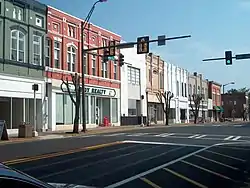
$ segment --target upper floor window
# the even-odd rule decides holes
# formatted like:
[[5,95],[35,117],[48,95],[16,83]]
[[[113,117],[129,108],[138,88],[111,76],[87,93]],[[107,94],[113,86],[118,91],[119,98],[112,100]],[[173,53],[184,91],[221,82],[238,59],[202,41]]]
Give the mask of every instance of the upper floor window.
[[48,38],[46,38],[45,47],[45,64],[46,66],[50,66],[51,50],[50,52],[51,48],[51,40]]
[[164,76],[162,72],[160,72],[159,78],[160,76],[159,80],[160,78],[160,89],[164,89]]
[[136,68],[132,67],[128,67],[128,83],[131,84],[136,85],[140,85],[140,70]]
[[84,63],[85,61],[84,66],[84,74],[85,74],[89,73],[87,71],[87,64],[88,58],[87,60],[87,55],[88,54],[84,53]]
[[107,62],[102,62],[102,77],[107,78],[108,77],[107,70],[107,64],[108,66]]
[[52,30],[58,33],[60,32],[60,25],[57,23],[52,23],[52,28],[53,26]]
[[17,20],[23,21],[24,19],[24,8],[20,6],[14,5],[12,15],[13,13],[13,18],[15,19],[19,19]]
[[177,81],[176,84],[176,95],[179,96],[179,81]]
[[35,22],[36,26],[43,27],[44,27],[44,18],[38,15],[36,15],[36,19]]
[[189,95],[192,95],[192,86],[193,85],[189,84]]
[[67,60],[68,70],[73,72],[77,71],[75,70],[76,56],[76,50],[73,46],[69,46],[71,47],[68,47],[67,52]]
[[187,84],[185,82],[184,87],[184,96],[187,97]]
[[60,42],[56,41],[54,43],[54,67],[60,69],[60,44],[61,46]]
[[102,42],[102,46],[104,47],[108,46],[108,44],[107,39],[104,39],[103,37]]
[[0,16],[2,12],[2,10],[1,7],[2,9],[1,3],[0,1]]
[[92,75],[95,76],[96,76],[96,55],[92,55]]
[[68,36],[73,37],[71,38],[76,38],[76,28],[74,26],[68,25]]
[[184,83],[182,81],[181,86],[181,96],[184,97]]
[[42,49],[41,36],[35,35],[33,35],[33,64],[38,65],[42,65],[42,57],[41,59],[42,55]]
[[12,30],[11,33],[11,60],[22,62],[24,62],[25,52],[25,37],[24,33],[20,32],[22,31],[16,30]]
[[114,78],[116,81],[117,77],[117,62],[115,60],[114,65],[114,69],[113,67],[114,71],[113,69],[114,73]]

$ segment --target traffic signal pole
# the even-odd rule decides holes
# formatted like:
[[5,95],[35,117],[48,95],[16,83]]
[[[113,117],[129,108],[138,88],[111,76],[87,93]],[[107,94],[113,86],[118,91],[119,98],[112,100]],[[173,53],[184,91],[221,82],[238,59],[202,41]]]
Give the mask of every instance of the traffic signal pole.
[[[90,52],[91,51],[104,49],[111,48],[123,49],[124,48],[132,48],[136,45],[141,44],[138,42],[129,42],[127,43],[122,43],[110,46],[99,47],[87,49],[83,50],[86,52]],[[180,39],[189,38],[192,36],[190,35],[185,35],[183,36],[171,37],[163,39],[161,39],[165,41],[172,40],[176,40]],[[156,39],[152,40],[149,40],[148,43],[158,42],[159,40],[160,39]]]

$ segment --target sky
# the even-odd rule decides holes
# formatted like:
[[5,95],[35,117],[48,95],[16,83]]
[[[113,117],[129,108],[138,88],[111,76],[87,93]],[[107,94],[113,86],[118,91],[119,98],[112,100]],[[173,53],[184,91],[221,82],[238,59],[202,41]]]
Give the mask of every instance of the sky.
[[[191,35],[191,38],[168,41],[165,46],[158,46],[153,43],[150,47],[151,52],[161,56],[166,61],[186,69],[191,73],[196,72],[204,74],[204,78],[224,84],[234,81],[236,85],[230,85],[225,89],[250,87],[250,60],[234,60],[232,66],[226,66],[224,61],[203,62],[202,59],[211,58],[224,57],[225,50],[232,50],[233,54],[250,53],[250,0],[153,0],[110,0],[97,6],[92,16],[90,22],[121,35],[123,40],[129,42],[136,41],[137,37],[148,35],[151,39],[155,39],[160,35],[165,35],[169,37],[184,35]],[[85,18],[89,11],[95,0],[40,0],[40,2],[49,5],[80,18]]]

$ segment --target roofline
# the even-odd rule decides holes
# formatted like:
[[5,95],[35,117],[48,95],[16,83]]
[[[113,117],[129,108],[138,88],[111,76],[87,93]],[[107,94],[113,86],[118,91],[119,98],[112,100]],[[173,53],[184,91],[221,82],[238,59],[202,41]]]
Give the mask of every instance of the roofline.
[[209,81],[209,83],[211,83],[221,87],[223,85],[219,83],[214,81]]
[[[77,19],[79,21],[85,21],[85,20],[72,15],[61,10],[56,8],[49,5],[46,6],[50,8],[51,8],[57,11],[73,18]],[[90,22],[89,21],[90,24],[104,31],[108,32],[121,38],[122,36],[118,34],[113,32],[101,27],[94,24]]]

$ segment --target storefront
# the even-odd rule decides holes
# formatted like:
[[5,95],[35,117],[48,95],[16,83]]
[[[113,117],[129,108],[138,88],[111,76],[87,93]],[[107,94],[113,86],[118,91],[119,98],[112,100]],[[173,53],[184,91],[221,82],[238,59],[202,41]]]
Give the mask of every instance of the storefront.
[[41,131],[46,129],[46,123],[44,120],[44,113],[45,105],[44,101],[46,100],[45,93],[44,80],[38,80],[18,77],[10,76],[0,75],[0,119],[5,120],[9,134],[14,135],[18,135],[18,126],[23,122],[33,125],[34,115],[34,93],[32,89],[32,84],[38,84],[38,90],[36,93],[36,113],[37,131]]
[[[102,126],[104,117],[107,117],[109,122],[111,126],[116,126],[120,125],[120,121],[117,114],[120,114],[120,90],[118,89],[87,85],[85,88],[86,97],[85,95],[85,109],[87,128],[92,128]],[[72,129],[74,118],[75,111],[75,107],[70,98],[69,94],[65,92],[62,92],[60,88],[52,87],[52,94],[50,102],[51,102],[52,114],[51,118],[52,130],[68,130]],[[82,116],[80,116],[80,123],[82,123]],[[80,107],[80,112],[82,111],[82,107]]]

